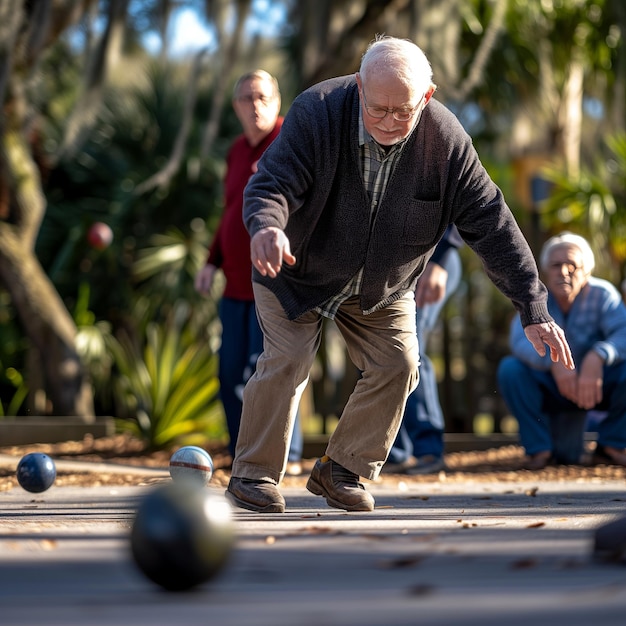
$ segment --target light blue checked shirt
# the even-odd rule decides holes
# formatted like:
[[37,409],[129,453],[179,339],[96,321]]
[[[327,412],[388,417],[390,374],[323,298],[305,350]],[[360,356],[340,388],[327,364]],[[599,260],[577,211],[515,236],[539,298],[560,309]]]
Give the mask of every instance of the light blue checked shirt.
[[[548,309],[557,324],[563,329],[576,365],[580,364],[587,353],[592,350],[598,353],[608,366],[626,359],[626,307],[622,301],[621,295],[614,285],[605,280],[591,276],[585,286],[576,297],[568,314],[565,316],[550,293],[548,299]],[[549,352],[543,357],[539,356],[527,339],[519,320],[519,316],[515,316],[511,323],[510,345],[513,355],[537,370],[549,370],[552,364]]]

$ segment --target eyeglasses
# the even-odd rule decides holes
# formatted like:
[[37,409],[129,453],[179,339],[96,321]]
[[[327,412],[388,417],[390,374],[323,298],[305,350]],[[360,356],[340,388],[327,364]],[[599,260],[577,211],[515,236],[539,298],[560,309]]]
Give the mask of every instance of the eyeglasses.
[[245,95],[236,97],[237,101],[248,104],[251,104],[258,101],[263,105],[267,106],[275,100],[274,96],[258,95]]
[[375,106],[368,106],[365,96],[364,91],[360,91],[363,98],[364,106],[369,116],[376,119],[381,119],[385,118],[387,114],[391,114],[394,120],[401,122],[407,122],[412,119],[423,101],[423,97],[416,106],[410,109],[403,108],[397,109],[391,109]]
[[575,274],[578,270],[582,269],[582,266],[578,266],[571,262],[564,261],[562,262],[556,262],[549,264],[549,268],[554,271],[560,271],[565,266],[569,275]]

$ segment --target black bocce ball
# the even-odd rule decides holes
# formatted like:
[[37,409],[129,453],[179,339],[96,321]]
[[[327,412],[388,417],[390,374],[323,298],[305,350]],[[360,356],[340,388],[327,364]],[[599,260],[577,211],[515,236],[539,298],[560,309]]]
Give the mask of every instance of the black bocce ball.
[[224,497],[188,481],[170,483],[159,487],[144,497],[137,510],[131,532],[131,547],[133,558],[140,569],[149,579],[169,591],[184,591],[207,581],[219,573],[227,562],[234,546],[235,538],[231,506]]

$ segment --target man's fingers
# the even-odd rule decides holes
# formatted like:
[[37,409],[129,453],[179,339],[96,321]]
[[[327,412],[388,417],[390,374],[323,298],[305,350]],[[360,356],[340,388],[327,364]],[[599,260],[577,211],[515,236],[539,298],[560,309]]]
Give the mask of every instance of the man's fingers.
[[531,343],[538,354],[543,357],[546,353],[546,349],[545,345],[543,341],[540,337],[538,331],[533,327],[530,326],[525,329],[525,333],[528,339]]
[[565,337],[560,328],[559,327],[558,332],[551,333],[548,337],[544,338],[544,342],[547,343],[550,348],[551,360],[555,362],[559,361],[569,369],[574,370],[574,364],[570,349]]
[[554,323],[537,324],[530,325],[525,328],[525,334],[539,355],[543,357],[546,353],[546,345],[549,347],[551,360],[554,362],[560,361],[567,369],[574,370],[574,364],[570,349],[562,329]]
[[283,262],[292,265],[297,261],[290,251],[289,242],[287,238],[282,231],[276,228],[267,228],[255,234],[251,241],[251,258],[254,265],[259,272],[264,276],[269,276],[273,278],[280,272]]
[[574,369],[573,360],[568,345],[557,339],[551,337],[544,340],[550,348],[550,357],[553,362],[559,362],[559,361],[569,369]]
[[202,295],[207,295],[211,290],[215,268],[210,265],[206,265],[197,272],[194,281],[194,287],[197,292]]
[[587,380],[585,381],[579,381],[579,403],[581,407],[588,410],[591,409],[601,402],[602,398],[602,380]]
[[285,237],[285,245],[283,249],[283,261],[292,267],[296,262],[296,257],[291,253],[290,248],[289,242]]

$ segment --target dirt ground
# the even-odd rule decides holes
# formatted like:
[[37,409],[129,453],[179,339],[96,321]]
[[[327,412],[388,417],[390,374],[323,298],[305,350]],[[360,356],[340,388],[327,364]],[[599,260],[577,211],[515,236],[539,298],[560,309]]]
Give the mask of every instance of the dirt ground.
[[[119,470],[111,473],[91,470],[89,464],[111,463],[124,466],[168,469],[170,456],[174,450],[146,452],[142,442],[127,435],[122,434],[109,437],[52,444],[37,444],[24,446],[0,447],[0,454],[9,455],[18,460],[25,454],[31,452],[44,452],[54,460],[85,461],[85,469],[68,471],[57,469],[56,485],[90,486],[99,485],[140,485],[150,481],[149,477],[133,471],[127,474]],[[515,482],[534,480],[575,480],[626,479],[626,468],[608,465],[549,466],[539,471],[522,470],[523,452],[520,446],[508,445],[484,451],[471,451],[448,453],[445,458],[448,470],[435,475],[421,476],[409,476],[382,473],[379,481],[396,483],[400,480],[410,483],[448,481],[484,481]],[[229,480],[231,459],[225,447],[210,448],[206,449],[211,455],[215,468],[212,484],[226,486]],[[299,476],[286,476],[282,484],[288,486],[303,487],[315,459],[303,460],[303,473]],[[18,486],[13,469],[0,466],[0,492]]]

